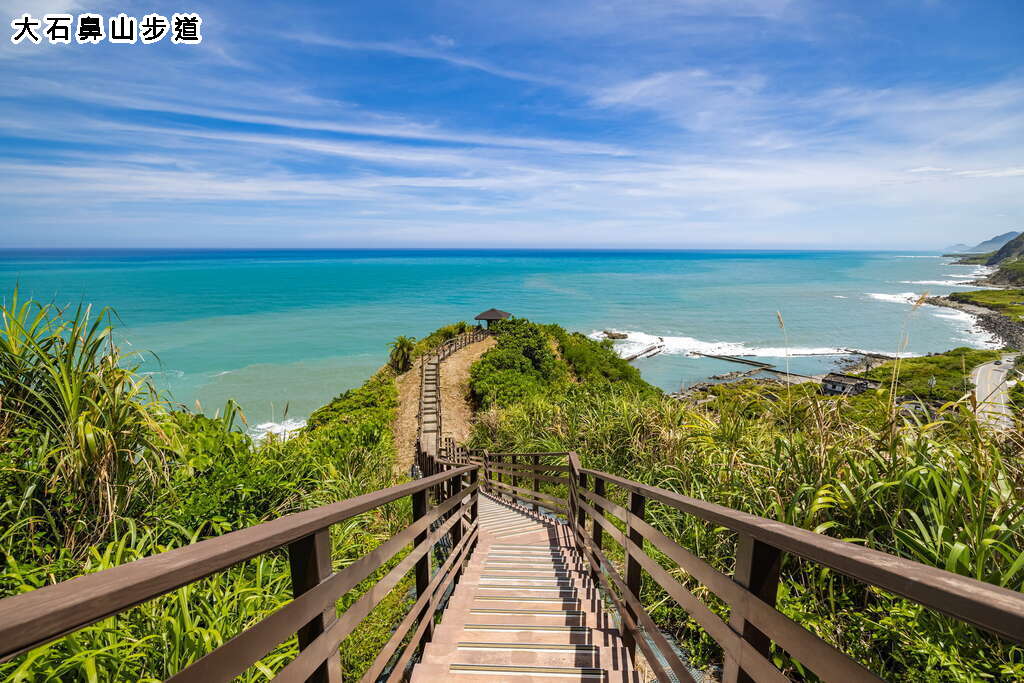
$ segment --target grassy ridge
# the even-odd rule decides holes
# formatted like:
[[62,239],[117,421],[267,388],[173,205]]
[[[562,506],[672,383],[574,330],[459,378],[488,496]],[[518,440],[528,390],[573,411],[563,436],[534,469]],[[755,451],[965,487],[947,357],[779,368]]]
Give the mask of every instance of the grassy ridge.
[[[340,500],[394,484],[392,423],[397,402],[393,372],[384,368],[361,387],[344,393],[311,417],[308,427],[287,442],[271,439],[258,446],[239,429],[240,411],[231,403],[215,418],[171,409],[111,341],[110,312],[64,311],[15,297],[0,317],[0,517],[0,598],[171,549],[292,512]],[[0,679],[19,681],[64,680],[102,681],[163,680],[290,600],[290,575],[285,552],[272,552],[127,611],[0,666]],[[407,525],[412,513],[403,500],[332,528],[335,565],[343,567]],[[367,667],[408,605],[409,576],[344,644],[341,654],[346,671],[356,675]],[[296,654],[295,638],[280,645],[241,678],[247,681],[267,680]],[[342,609],[368,587],[368,582],[346,597]]]
[[[878,549],[1017,590],[1024,588],[1024,477],[1018,437],[999,441],[981,430],[963,405],[950,406],[936,423],[922,424],[897,415],[886,391],[849,399],[821,396],[807,388],[779,389],[751,384],[719,387],[708,402],[697,405],[672,400],[636,381],[589,380],[598,375],[614,376],[619,362],[609,358],[609,372],[576,374],[573,365],[556,357],[549,385],[536,376],[516,391],[514,400],[486,400],[474,433],[474,446],[503,451],[578,451],[585,465]],[[1024,676],[1024,651],[876,589],[869,589],[817,566],[789,558],[784,567],[778,609],[891,680],[1018,680]],[[650,505],[651,523],[723,572],[732,572],[735,536],[655,503]],[[708,665],[721,660],[719,647],[649,579],[642,593],[660,625],[674,633],[697,664]],[[724,619],[729,608],[685,576],[678,577]],[[474,367],[474,383],[487,395],[496,366],[483,360]],[[521,333],[507,344],[501,334],[493,354],[511,366]],[[774,651],[775,662],[792,675],[800,675],[803,667],[781,650]],[[941,361],[911,366],[909,386],[916,386],[923,372]],[[672,570],[674,566],[649,546],[648,550]],[[530,334],[544,335],[549,328],[536,325]]]
[[996,272],[990,275],[987,279],[991,282],[996,284],[1018,286],[1024,285],[1024,259],[1017,258],[999,263]]
[[1024,320],[1024,289],[1004,289],[1000,290],[983,290],[964,292],[957,292],[947,295],[949,299],[957,302],[976,305],[991,309],[1018,321]]
[[906,358],[885,362],[863,374],[891,387],[895,384],[896,395],[911,396],[919,399],[943,402],[958,400],[974,388],[970,380],[970,373],[973,368],[1001,357],[1002,351],[974,349],[967,347],[959,347],[946,352],[927,356]]

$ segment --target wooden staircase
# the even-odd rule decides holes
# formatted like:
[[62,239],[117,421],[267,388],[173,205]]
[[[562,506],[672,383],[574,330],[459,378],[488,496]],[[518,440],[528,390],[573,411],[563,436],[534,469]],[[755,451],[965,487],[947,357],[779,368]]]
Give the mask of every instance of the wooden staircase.
[[[298,653],[276,672],[281,682],[342,683],[340,651],[351,634],[414,571],[416,599],[362,675],[361,682],[598,681],[640,683],[631,652],[635,646],[646,679],[667,683],[702,679],[646,611],[641,586],[652,580],[723,648],[723,683],[790,681],[771,658],[773,644],[789,653],[820,680],[840,683],[882,680],[877,675],[775,608],[782,564],[786,555],[816,564],[983,630],[1010,643],[1024,645],[1024,597],[1022,593],[583,466],[575,453],[476,453],[442,438],[438,374],[443,359],[487,335],[475,330],[448,341],[422,363],[418,466],[423,478],[277,519],[0,600],[0,663],[268,552],[287,552],[294,598],[170,677],[169,683],[229,683],[291,638],[297,638]],[[646,515],[648,502],[732,531],[737,537],[733,571],[724,574],[669,536]],[[331,554],[331,528],[403,499],[412,511],[412,522],[363,556],[337,569]],[[678,576],[687,575],[730,607],[728,622],[712,611]],[[616,546],[622,562],[612,561],[605,552]],[[339,615],[337,602],[351,594],[347,608]],[[354,595],[351,591],[369,580],[373,587]],[[658,549],[658,561],[647,553],[646,543]]]
[[436,631],[411,675],[412,682],[463,681],[622,681],[639,682],[618,628],[613,624],[584,563],[572,543],[568,524],[486,495],[479,496],[479,540]]

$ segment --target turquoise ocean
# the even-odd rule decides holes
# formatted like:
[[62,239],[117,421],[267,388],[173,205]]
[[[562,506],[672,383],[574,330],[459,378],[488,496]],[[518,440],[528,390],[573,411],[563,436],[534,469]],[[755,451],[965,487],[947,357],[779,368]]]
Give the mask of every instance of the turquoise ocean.
[[67,305],[110,306],[120,318],[118,339],[126,349],[139,352],[143,368],[175,401],[213,413],[230,398],[237,399],[255,431],[296,424],[343,390],[359,385],[386,360],[388,342],[400,334],[419,336],[492,307],[591,335],[607,329],[629,333],[629,339],[616,344],[623,356],[663,339],[664,353],[635,362],[646,379],[668,391],[742,366],[690,355],[694,352],[746,355],[803,373],[823,372],[847,356],[846,349],[921,354],[964,345],[982,347],[993,344],[965,313],[913,303],[921,293],[942,294],[971,288],[962,283],[981,271],[933,254],[878,252],[736,251],[230,251],[0,251],[0,296],[6,298],[17,284],[23,295]]

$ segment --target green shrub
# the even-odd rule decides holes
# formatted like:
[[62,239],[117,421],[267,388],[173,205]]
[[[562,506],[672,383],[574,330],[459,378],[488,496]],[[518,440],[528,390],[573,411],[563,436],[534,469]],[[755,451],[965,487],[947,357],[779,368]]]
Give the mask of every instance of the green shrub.
[[[88,308],[66,311],[14,297],[0,312],[0,559],[0,598],[120,564],[280,516],[395,485],[393,423],[398,399],[392,370],[384,367],[361,387],[346,392],[313,414],[305,428],[288,441],[272,438],[257,446],[238,426],[239,408],[230,402],[218,417],[171,410],[112,344],[109,312],[93,317]],[[167,678],[290,600],[291,582],[286,554],[271,552],[77,632],[0,666],[2,680],[154,680]],[[407,525],[412,515],[408,501],[398,501],[332,528],[334,565],[346,566]],[[405,612],[412,578],[407,577],[345,642],[342,652],[347,673],[362,673]],[[274,650],[240,680],[266,680],[296,655],[294,637]],[[347,605],[370,587],[365,582],[342,601]]]
[[1018,321],[1024,319],[1024,289],[1001,289],[999,290],[983,290],[964,292],[955,292],[948,295],[949,300],[989,308]]
[[966,347],[959,347],[946,352],[927,356],[901,359],[884,363],[864,374],[889,386],[896,377],[896,395],[910,395],[921,399],[945,402],[958,400],[974,388],[970,380],[970,372],[976,366],[998,359],[1003,354],[999,351],[974,349]]
[[[585,466],[853,542],[1020,591],[1024,588],[1024,469],[1017,432],[1005,438],[980,428],[965,404],[951,404],[930,424],[894,415],[886,390],[849,398],[821,396],[814,386],[776,387],[751,382],[717,387],[699,405],[667,398],[628,381],[610,381],[605,371],[588,371],[588,361],[578,365],[583,380],[559,386],[548,384],[482,411],[474,428],[472,446],[500,452],[577,451]],[[783,566],[778,609],[887,679],[906,681],[1019,680],[1024,673],[1024,649],[822,567],[790,556]],[[652,524],[723,573],[732,573],[736,535],[653,501],[646,508]],[[962,390],[963,369],[992,358],[993,352],[957,348],[949,354],[901,363],[901,388],[939,396]],[[721,663],[721,648],[646,575],[641,593],[656,622],[679,639],[696,665]],[[728,620],[728,607],[687,575],[678,577],[719,616]],[[787,674],[800,679],[803,667],[777,648],[772,656]],[[625,492],[611,487],[607,494],[620,505],[628,505]],[[654,558],[671,569],[674,563],[650,546]],[[612,561],[622,561],[622,548],[609,543]],[[498,373],[479,370],[481,384]],[[883,380],[892,367],[876,370]],[[935,388],[927,379],[938,373]],[[482,359],[474,369],[487,367]]]

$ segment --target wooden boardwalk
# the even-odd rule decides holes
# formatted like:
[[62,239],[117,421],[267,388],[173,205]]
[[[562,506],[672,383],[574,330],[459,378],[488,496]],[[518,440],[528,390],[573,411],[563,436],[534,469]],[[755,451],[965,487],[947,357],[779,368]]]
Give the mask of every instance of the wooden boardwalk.
[[468,681],[616,681],[640,683],[620,633],[605,610],[598,591],[572,541],[568,524],[485,494],[479,498],[479,540],[438,627],[414,669],[411,681],[421,683],[452,680]]
[[[787,557],[831,570],[983,630],[1011,644],[1024,644],[1024,594],[858,545],[583,466],[576,453],[474,453],[442,436],[439,383],[445,357],[487,335],[478,329],[443,343],[422,365],[417,461],[423,478],[293,514],[0,600],[0,663],[268,552],[287,552],[294,598],[168,678],[174,683],[231,682],[290,639],[297,639],[298,653],[274,673],[281,683],[338,683],[355,679],[342,669],[339,654],[351,634],[413,573],[416,598],[360,678],[363,683],[414,681],[640,681],[634,663],[662,683],[701,679],[649,613],[651,596],[683,611],[723,648],[723,683],[784,682],[791,680],[772,659],[772,648],[782,648],[820,680],[840,683],[882,680],[867,668],[776,609],[782,564]],[[409,524],[358,558],[338,568],[332,555],[331,529],[399,501],[412,513]],[[686,515],[736,534],[734,567],[726,574],[671,538],[650,515],[650,504],[669,514]],[[707,605],[703,594],[713,594],[730,609],[727,621]],[[338,601],[349,596],[347,608],[339,614]]]
[[[439,624],[413,671],[412,681],[432,682],[456,677],[462,681],[627,681],[639,683],[620,633],[610,616],[563,519],[485,492],[478,497],[478,540]],[[421,386],[421,445],[425,456],[448,455],[452,447],[443,445],[441,419],[440,379],[446,354],[443,350],[424,359]]]

